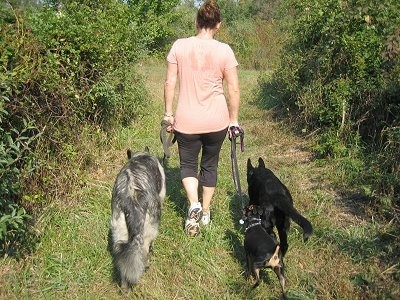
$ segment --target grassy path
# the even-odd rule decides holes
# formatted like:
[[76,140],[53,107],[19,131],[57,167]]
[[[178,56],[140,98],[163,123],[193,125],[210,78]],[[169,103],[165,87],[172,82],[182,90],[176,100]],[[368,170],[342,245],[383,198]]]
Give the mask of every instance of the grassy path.
[[[186,211],[186,202],[179,179],[177,149],[173,146],[171,159],[166,170],[168,191],[163,210],[162,223],[150,269],[146,272],[141,282],[128,297],[121,296],[112,278],[111,260],[107,248],[107,239],[111,191],[115,176],[126,160],[126,149],[141,150],[148,145],[152,152],[161,157],[162,149],[158,136],[163,107],[162,93],[164,73],[164,66],[158,62],[139,66],[146,79],[152,98],[152,110],[136,124],[103,139],[106,151],[99,152],[97,161],[87,178],[81,179],[87,183],[72,196],[71,204],[55,205],[49,209],[38,223],[38,230],[43,236],[36,252],[24,261],[20,262],[5,260],[0,263],[0,299],[249,299],[279,299],[280,292],[278,280],[271,271],[264,272],[263,282],[257,290],[252,290],[244,275],[244,256],[242,246],[243,232],[238,223],[241,203],[235,195],[230,169],[229,141],[225,142],[221,154],[218,187],[212,207],[212,223],[198,238],[187,238],[183,231],[183,221]],[[300,229],[293,222],[289,237],[289,250],[285,258],[288,294],[288,299],[361,299],[383,299],[388,290],[399,297],[395,283],[387,280],[389,275],[379,269],[379,263],[374,256],[385,250],[377,248],[370,242],[382,228],[338,202],[336,193],[328,188],[323,174],[330,171],[319,166],[312,160],[307,148],[307,142],[287,132],[283,125],[272,119],[269,112],[263,111],[253,104],[253,89],[256,85],[258,74],[254,71],[240,70],[242,95],[241,124],[245,130],[246,151],[238,154],[242,188],[246,192],[245,168],[248,157],[255,161],[262,156],[266,163],[288,186],[292,192],[296,207],[311,220],[315,228],[315,233],[307,244],[302,243]],[[370,288],[373,283],[374,291]]]

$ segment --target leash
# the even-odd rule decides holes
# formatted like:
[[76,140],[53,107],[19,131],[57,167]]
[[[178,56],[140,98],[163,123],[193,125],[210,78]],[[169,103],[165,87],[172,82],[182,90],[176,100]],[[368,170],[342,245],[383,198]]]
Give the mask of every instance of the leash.
[[163,149],[164,154],[162,162],[164,167],[166,166],[167,161],[170,157],[170,152],[169,148],[175,143],[176,139],[176,137],[173,132],[167,132],[168,125],[169,126],[170,126],[169,122],[165,120],[162,120],[161,122],[160,139],[162,143]]
[[[242,212],[245,206],[244,201],[244,196],[242,193],[241,187],[238,167],[236,153],[236,144],[237,146],[236,138],[240,137],[240,142],[241,152],[244,152],[244,131],[241,127],[237,126],[234,126],[229,128],[229,138],[231,142],[231,164],[233,179],[235,187],[237,193],[241,199],[242,203]],[[240,221],[240,223],[243,224],[243,217]]]

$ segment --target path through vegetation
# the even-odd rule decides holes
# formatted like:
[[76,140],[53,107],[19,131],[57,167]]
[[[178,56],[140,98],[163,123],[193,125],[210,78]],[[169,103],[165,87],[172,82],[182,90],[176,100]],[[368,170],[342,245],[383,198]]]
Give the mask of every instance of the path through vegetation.
[[[296,206],[314,225],[315,231],[308,243],[303,243],[299,227],[293,221],[289,237],[289,249],[285,258],[288,294],[288,299],[382,299],[383,295],[400,295],[395,283],[390,280],[393,270],[381,268],[381,254],[385,251],[374,243],[384,228],[370,220],[370,215],[362,213],[331,188],[324,175],[331,169],[319,165],[312,159],[306,140],[295,136],[281,123],[272,118],[271,112],[260,109],[254,102],[253,90],[256,86],[258,73],[254,71],[240,70],[242,97],[240,123],[245,131],[245,152],[238,155],[242,189],[247,191],[245,172],[247,157],[256,162],[261,156],[268,166],[291,190]],[[0,298],[9,299],[123,299],[113,279],[111,260],[107,247],[107,240],[111,190],[115,176],[126,160],[126,149],[141,150],[147,145],[156,156],[162,157],[162,148],[159,139],[160,120],[163,114],[163,90],[164,68],[163,63],[142,63],[139,68],[146,78],[152,100],[148,114],[130,127],[118,131],[104,138],[107,151],[97,151],[97,160],[91,169],[88,178],[82,178],[83,187],[63,203],[50,207],[38,222],[38,230],[42,237],[36,252],[22,262],[7,260],[2,262],[0,274]],[[230,168],[229,140],[223,146],[221,155],[218,186],[212,208],[212,224],[207,228],[202,228],[201,237],[187,238],[183,231],[183,223],[186,212],[186,200],[179,180],[177,146],[171,149],[172,155],[167,168],[167,197],[164,204],[160,234],[156,241],[150,268],[128,298],[133,299],[279,299],[280,291],[279,282],[271,270],[265,271],[262,276],[263,282],[256,290],[252,290],[244,275],[243,231],[239,224],[241,201],[235,194]]]

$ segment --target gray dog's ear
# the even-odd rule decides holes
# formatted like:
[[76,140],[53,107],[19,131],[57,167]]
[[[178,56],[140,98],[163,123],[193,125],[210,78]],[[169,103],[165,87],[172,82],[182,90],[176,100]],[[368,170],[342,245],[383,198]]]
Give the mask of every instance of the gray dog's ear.
[[127,155],[128,159],[131,159],[132,155],[132,153],[131,149],[127,149]]
[[265,168],[265,164],[262,158],[260,156],[258,160],[259,167]]

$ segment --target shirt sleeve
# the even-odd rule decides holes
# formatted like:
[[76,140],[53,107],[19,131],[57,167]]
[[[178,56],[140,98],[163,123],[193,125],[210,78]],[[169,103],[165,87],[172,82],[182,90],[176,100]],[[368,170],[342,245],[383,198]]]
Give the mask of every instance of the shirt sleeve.
[[239,65],[237,61],[233,51],[231,47],[228,45],[226,45],[226,53],[225,58],[226,56],[225,65],[224,69],[227,70],[235,67]]
[[168,62],[173,64],[177,64],[177,57],[176,53],[177,45],[176,47],[177,41],[175,41],[172,46],[167,56],[167,60]]

